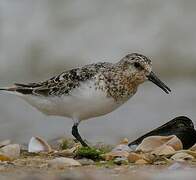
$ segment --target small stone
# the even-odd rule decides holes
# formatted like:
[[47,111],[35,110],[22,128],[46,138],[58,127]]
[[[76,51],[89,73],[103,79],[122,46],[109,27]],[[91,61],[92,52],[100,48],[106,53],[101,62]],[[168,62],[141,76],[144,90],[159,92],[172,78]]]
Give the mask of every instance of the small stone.
[[56,158],[52,160],[49,160],[48,162],[48,166],[52,168],[60,169],[64,169],[66,167],[81,166],[81,163],[71,158],[67,158],[61,157],[60,158]]
[[113,149],[111,152],[105,154],[104,156],[106,161],[109,161],[114,159],[118,157],[121,158],[128,158],[129,154],[129,153],[131,150],[127,144],[120,144],[118,145],[114,148]]
[[113,162],[118,165],[127,165],[128,163],[128,159],[126,158],[125,158],[120,157],[116,158]]
[[131,150],[128,145],[124,144],[120,144],[118,145],[114,148],[113,148],[112,152],[121,151],[131,152]]
[[2,154],[2,156],[0,153],[0,161],[10,161],[12,160],[8,157]]
[[166,161],[162,160],[163,161],[159,160],[161,161],[157,161],[152,164],[157,165],[166,165],[168,163]]
[[130,151],[136,151],[136,150],[138,146],[139,145],[137,145],[133,144],[135,145],[131,145],[128,147],[132,150]]
[[76,146],[74,147],[70,148],[72,149],[67,149],[58,151],[54,151],[53,154],[56,155],[65,157],[69,157],[74,155],[74,154],[80,146]]
[[0,149],[0,154],[5,156],[11,159],[17,159],[20,155],[20,145],[18,144],[12,144],[5,146]]
[[106,164],[107,162],[108,161],[103,161],[103,160],[98,163],[102,164]]
[[114,152],[110,152],[104,155],[106,161],[109,161],[114,159],[118,157],[123,158],[128,158],[129,154],[128,152],[124,151],[118,151]]
[[83,166],[94,165],[95,163],[93,160],[85,158],[81,159],[79,159],[78,162]]
[[140,159],[136,161],[135,164],[138,165],[142,165],[149,164],[146,160],[142,159]]
[[173,160],[178,161],[182,161],[191,160],[195,158],[191,155],[187,153],[182,152],[178,152],[180,153],[177,153],[170,158]]
[[138,160],[143,158],[144,157],[140,154],[138,154],[133,152],[131,153],[130,153],[128,157],[128,161],[131,163],[134,163]]

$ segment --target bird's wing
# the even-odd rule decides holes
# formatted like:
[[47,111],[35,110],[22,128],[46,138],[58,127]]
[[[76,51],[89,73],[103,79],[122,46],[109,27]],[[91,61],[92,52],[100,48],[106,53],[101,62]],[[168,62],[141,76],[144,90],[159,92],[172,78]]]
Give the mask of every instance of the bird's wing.
[[75,88],[79,86],[81,81],[82,82],[92,79],[100,70],[104,70],[105,68],[110,66],[110,63],[97,63],[95,64],[87,65],[83,67],[74,69],[67,71],[64,72],[46,81],[35,83],[23,84],[15,83],[15,88],[11,87],[17,92],[25,95],[29,94],[33,95],[48,96],[59,96],[69,94],[70,91]]

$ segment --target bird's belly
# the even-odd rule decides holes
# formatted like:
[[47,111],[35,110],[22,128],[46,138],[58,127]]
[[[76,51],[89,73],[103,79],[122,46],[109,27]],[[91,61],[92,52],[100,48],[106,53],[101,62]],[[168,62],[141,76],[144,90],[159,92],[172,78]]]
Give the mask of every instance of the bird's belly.
[[85,96],[81,97],[64,97],[64,102],[61,103],[65,105],[62,108],[61,112],[63,116],[66,116],[74,118],[81,120],[88,119],[90,118],[99,116],[104,115],[111,112],[116,109],[119,105],[113,99],[105,97],[95,96],[93,98],[83,97]]
[[76,89],[72,91],[69,95],[65,95],[58,97],[33,97],[26,99],[31,105],[35,107],[42,112],[48,115],[52,115],[68,117],[73,118],[80,120],[83,120],[99,116],[104,115],[111,112],[120,106],[123,103],[117,102],[112,98],[111,97],[107,97],[105,93],[103,91],[95,89],[91,82],[82,85]]

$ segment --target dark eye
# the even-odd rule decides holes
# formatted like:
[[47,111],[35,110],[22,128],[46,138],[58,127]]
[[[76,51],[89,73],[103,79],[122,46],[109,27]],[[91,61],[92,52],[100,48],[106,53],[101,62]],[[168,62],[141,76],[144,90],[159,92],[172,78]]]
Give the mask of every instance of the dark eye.
[[136,62],[134,64],[135,69],[136,68],[141,68],[142,70],[142,65],[141,67],[140,63]]

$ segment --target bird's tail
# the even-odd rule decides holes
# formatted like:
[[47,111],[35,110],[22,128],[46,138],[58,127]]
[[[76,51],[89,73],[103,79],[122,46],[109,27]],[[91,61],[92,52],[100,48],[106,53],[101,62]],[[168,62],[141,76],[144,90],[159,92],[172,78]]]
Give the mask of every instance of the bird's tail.
[[16,90],[16,86],[11,86],[13,87],[0,87],[0,91],[15,91]]
[[0,87],[0,92],[3,91],[1,92],[5,92],[7,93],[21,96],[31,94],[33,93],[33,88],[30,87],[30,86],[22,84],[14,84],[13,86],[9,87]]
[[18,94],[16,90],[17,90],[17,87],[15,86],[11,86],[13,87],[0,87],[0,91],[2,91],[6,92],[10,94],[16,94],[14,95]]

